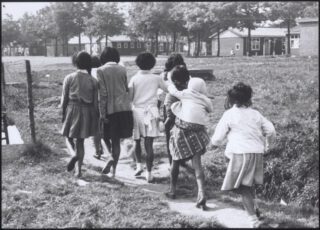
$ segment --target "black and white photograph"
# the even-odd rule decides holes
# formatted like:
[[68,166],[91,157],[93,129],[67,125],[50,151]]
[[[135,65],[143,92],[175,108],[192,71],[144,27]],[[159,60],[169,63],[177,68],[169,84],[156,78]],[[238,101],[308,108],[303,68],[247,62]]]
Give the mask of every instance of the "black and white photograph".
[[1,229],[13,229],[166,228],[170,229],[201,228],[262,228],[266,229],[299,228],[319,228],[319,1],[121,1],[117,2],[93,1],[81,2],[63,1],[1,1]]

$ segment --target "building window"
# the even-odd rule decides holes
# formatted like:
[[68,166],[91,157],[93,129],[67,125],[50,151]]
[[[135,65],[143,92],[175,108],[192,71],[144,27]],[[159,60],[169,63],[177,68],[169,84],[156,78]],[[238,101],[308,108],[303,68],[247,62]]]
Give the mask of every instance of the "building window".
[[117,48],[121,48],[121,42],[118,42],[117,44]]
[[291,35],[290,38],[290,47],[294,49],[299,48],[299,35]]
[[241,44],[237,43],[235,45],[235,50],[240,50],[240,45]]
[[139,42],[137,42],[137,48],[141,48],[141,43]]
[[124,48],[128,48],[128,43],[126,41],[124,44]]
[[134,48],[134,42],[131,42],[130,45],[131,48]]
[[251,41],[251,50],[260,50],[260,38],[252,38]]
[[159,45],[159,51],[161,51],[161,53],[164,49],[164,45],[165,44],[161,43]]

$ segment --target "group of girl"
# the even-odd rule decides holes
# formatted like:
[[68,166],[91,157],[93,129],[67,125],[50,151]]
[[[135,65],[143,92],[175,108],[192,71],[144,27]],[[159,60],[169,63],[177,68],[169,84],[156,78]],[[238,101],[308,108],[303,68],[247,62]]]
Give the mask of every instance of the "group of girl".
[[[140,70],[127,82],[126,67],[119,65],[120,56],[116,48],[106,47],[101,54],[100,58],[92,57],[84,50],[74,56],[73,63],[77,67],[77,71],[67,76],[64,81],[61,104],[63,113],[63,122],[62,133],[66,138],[68,149],[74,154],[67,166],[68,171],[72,171],[78,161],[76,175],[81,177],[81,167],[84,155],[84,139],[93,135],[96,151],[96,157],[100,158],[102,153],[100,143],[101,137],[113,154],[107,162],[101,173],[110,173],[114,178],[120,153],[120,139],[133,137],[135,144],[135,155],[136,167],[135,176],[141,175],[143,171],[141,156],[141,138],[144,138],[144,145],[146,152],[146,179],[149,183],[154,180],[152,172],[154,154],[153,149],[153,140],[160,135],[159,121],[160,117],[157,92],[160,88],[166,95],[163,108],[167,150],[170,164],[170,190],[164,194],[169,198],[175,199],[177,182],[180,166],[186,167],[186,161],[191,160],[198,188],[197,207],[207,210],[204,184],[204,175],[201,162],[201,156],[205,153],[210,140],[207,130],[209,123],[209,114],[213,112],[212,102],[208,96],[205,82],[201,79],[191,77],[182,56],[177,53],[171,54],[165,64],[165,69],[162,75],[156,75],[151,72],[156,63],[155,57],[149,52],[140,53],[135,61]],[[275,129],[271,122],[251,107],[252,90],[250,86],[240,82],[232,87],[227,93],[226,110],[217,125],[211,140],[213,150],[228,139],[225,154],[229,162],[221,190],[232,190],[241,194],[244,207],[250,216],[253,227],[259,227],[262,223],[259,219],[260,213],[255,201],[254,184],[263,184],[263,153],[268,150],[270,141],[275,135]],[[92,67],[98,67],[94,74]]]

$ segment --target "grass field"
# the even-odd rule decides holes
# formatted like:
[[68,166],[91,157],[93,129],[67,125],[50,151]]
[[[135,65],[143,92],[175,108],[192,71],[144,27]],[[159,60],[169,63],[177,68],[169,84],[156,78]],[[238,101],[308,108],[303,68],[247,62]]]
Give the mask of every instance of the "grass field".
[[[213,223],[205,223],[201,220],[187,218],[170,212],[167,206],[157,197],[137,189],[117,184],[111,186],[107,178],[101,178],[97,172],[85,166],[86,173],[90,173],[97,180],[88,187],[79,187],[71,175],[65,172],[65,164],[61,158],[66,156],[61,150],[64,146],[64,141],[59,132],[61,125],[61,115],[58,106],[64,77],[74,70],[70,62],[70,58],[58,58],[30,57],[31,67],[33,72],[36,128],[37,137],[49,147],[40,146],[37,152],[42,152],[43,157],[37,158],[26,156],[17,161],[9,161],[2,165],[2,226],[15,228],[72,227],[197,227],[218,227]],[[258,196],[261,200],[261,206],[267,218],[281,222],[286,227],[319,227],[319,199],[319,137],[318,133],[319,113],[319,73],[318,58],[253,57],[231,58],[186,58],[187,68],[212,68],[217,80],[208,83],[208,91],[217,98],[212,101],[214,107],[209,132],[211,136],[215,126],[224,111],[222,100],[233,83],[242,81],[251,85],[253,89],[253,106],[274,123],[277,133],[277,140],[265,157],[265,185],[258,188]],[[241,204],[240,199],[232,194],[224,194],[219,191],[225,171],[225,166],[223,154],[224,146],[215,153],[208,151],[203,158],[207,192],[210,197],[218,197],[224,201],[237,205]],[[8,86],[6,99],[10,116],[18,127],[25,141],[30,141],[26,96],[26,88]],[[20,73],[22,68],[11,68],[11,74],[6,76],[6,81],[24,81],[26,74]],[[122,59],[127,68],[129,79],[137,70],[133,57],[126,57]],[[179,184],[195,192],[194,185],[188,181],[195,181],[186,174],[181,174]],[[165,57],[159,57],[155,69],[163,69]],[[279,204],[280,198],[290,204],[284,207]],[[164,150],[156,149],[155,154],[165,155]],[[11,62],[17,60],[11,57],[2,61]]]

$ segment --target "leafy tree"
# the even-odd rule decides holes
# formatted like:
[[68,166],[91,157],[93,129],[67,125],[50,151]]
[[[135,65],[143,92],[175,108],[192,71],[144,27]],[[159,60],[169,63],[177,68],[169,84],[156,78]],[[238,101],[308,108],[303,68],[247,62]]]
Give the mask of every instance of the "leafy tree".
[[141,2],[139,3],[133,3],[131,8],[129,12],[129,16],[131,23],[132,28],[137,31],[137,34],[144,35],[148,38],[155,39],[155,51],[154,55],[157,56],[158,52],[158,38],[161,32],[165,31],[165,27],[168,16],[169,18],[168,7],[171,3],[159,2]]
[[306,2],[307,5],[303,11],[302,15],[304,16],[302,17],[319,17],[319,2]]
[[25,13],[22,17],[18,22],[19,22],[21,34],[20,35],[18,38],[18,43],[20,43],[23,47],[25,50],[25,47],[32,45],[37,39],[37,30],[38,32],[37,20],[36,16]]
[[233,4],[237,5],[236,6],[236,18],[234,18],[238,21],[238,25],[237,27],[241,29],[246,28],[248,29],[248,43],[247,41],[249,55],[251,56],[251,30],[255,29],[259,23],[266,19],[266,16],[263,10],[264,5],[260,2],[234,2]]
[[[43,40],[45,49],[45,56],[47,56],[46,48],[47,46],[47,40],[50,39],[58,39],[58,28],[54,21],[54,14],[52,9],[50,6],[46,6],[48,7],[43,8],[38,11],[36,17],[38,31],[37,29],[37,36],[41,38]],[[56,44],[56,49],[55,55],[57,55],[57,41]]]
[[72,14],[74,18],[73,21],[75,25],[75,30],[78,35],[79,43],[78,42],[79,47],[79,51],[81,48],[81,33],[85,31],[86,24],[86,20],[90,19],[92,16],[91,12],[92,12],[94,4],[96,4],[93,2],[72,2],[73,7],[72,8]]
[[196,56],[199,56],[201,44],[201,39],[206,38],[209,34],[210,31],[208,29],[211,23],[210,24],[210,19],[207,14],[207,13],[209,9],[208,3],[204,2],[199,2],[193,3],[189,2],[191,3],[184,3],[183,9],[184,15],[185,27],[189,33],[188,38],[191,33],[192,37],[196,38],[197,42]]
[[290,28],[293,27],[296,23],[295,19],[302,15],[304,10],[305,6],[306,5],[301,2],[295,2],[292,1],[288,2],[272,2],[267,4],[267,5],[270,9],[268,13],[268,15],[269,19],[273,21],[278,20],[283,20],[281,24],[286,26],[287,28],[287,55],[291,55],[290,42]]
[[92,28],[87,30],[88,34],[97,36],[102,37],[106,36],[106,45],[108,40],[108,36],[112,36],[120,34],[125,30],[125,25],[124,14],[120,13],[116,3],[114,2],[110,2],[106,3],[103,3],[95,4],[91,13],[92,17],[86,21],[86,26]]
[[20,30],[18,22],[13,20],[13,16],[11,15],[6,15],[6,17],[1,20],[2,30],[1,36],[2,42],[2,46],[9,46],[11,42],[12,42],[16,41],[19,36],[20,38]]
[[172,33],[172,37],[173,43],[172,51],[175,52],[177,35],[179,33],[186,34],[187,31],[185,27],[184,28],[183,12],[180,7],[181,7],[181,3],[174,2],[170,2],[170,5],[168,5],[169,13],[169,15],[166,21],[165,27],[167,28],[165,29]]
[[73,8],[73,2],[55,2],[52,6],[52,7],[54,14],[54,20],[57,26],[58,30],[59,37],[63,40],[64,44],[66,47],[66,49],[63,49],[64,55],[68,57],[68,42],[69,38],[77,34],[78,33],[77,26],[74,21]]
[[231,2],[214,2],[209,5],[209,9],[208,13],[211,21],[213,22],[212,25],[211,29],[212,31],[217,33],[217,41],[218,45],[217,50],[217,56],[220,56],[220,33],[230,27],[235,27],[237,26],[236,13],[236,4],[235,4]]

